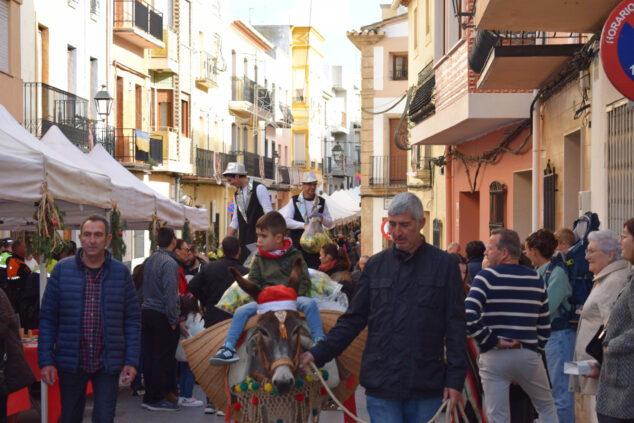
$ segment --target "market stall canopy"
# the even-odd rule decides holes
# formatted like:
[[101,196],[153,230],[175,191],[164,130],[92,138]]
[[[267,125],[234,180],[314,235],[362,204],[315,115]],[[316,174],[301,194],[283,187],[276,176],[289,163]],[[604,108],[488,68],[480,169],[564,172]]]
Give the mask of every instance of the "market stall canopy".
[[[155,197],[152,192],[140,189],[136,186],[131,186],[125,173],[130,174],[126,169],[122,168],[121,172],[117,172],[105,165],[103,160],[97,158],[84,153],[69,141],[57,126],[52,126],[41,139],[43,143],[58,152],[63,154],[71,164],[83,169],[90,170],[106,175],[110,178],[113,186],[112,197],[116,203],[122,219],[127,222],[127,229],[136,230],[142,230],[147,228],[155,211]],[[95,148],[99,148],[108,154],[99,143]]]
[[[156,213],[157,217],[162,221],[167,222],[167,226],[176,229],[180,229],[183,227],[185,218],[185,206],[169,199],[154,190],[134,175],[109,154],[101,145],[97,144],[88,155],[91,160],[100,170],[109,174],[116,183],[125,186],[131,187],[138,191],[143,192],[145,196],[152,196],[154,203],[152,209],[152,213]],[[146,225],[143,229],[147,229],[149,223],[152,219],[151,213],[148,217],[144,211],[144,219],[146,219]]]
[[65,225],[70,228],[77,227],[85,217],[91,214],[105,215],[106,211],[111,206],[112,188],[109,177],[100,173],[84,170],[68,163],[65,157],[41,142],[22,127],[1,104],[0,106],[0,146],[3,175],[3,183],[0,187],[0,229],[26,229],[33,224],[33,215],[35,211],[35,203],[41,199],[43,182],[46,182],[46,188],[55,200],[59,208],[66,213],[64,220]]
[[209,228],[209,212],[207,209],[194,207],[185,206],[185,217],[189,220],[191,229],[194,231],[207,231]]
[[328,209],[335,225],[341,225],[358,219],[360,215],[360,197],[358,193],[358,189],[354,188],[350,190],[343,190],[335,191],[332,195],[322,194],[326,199]]

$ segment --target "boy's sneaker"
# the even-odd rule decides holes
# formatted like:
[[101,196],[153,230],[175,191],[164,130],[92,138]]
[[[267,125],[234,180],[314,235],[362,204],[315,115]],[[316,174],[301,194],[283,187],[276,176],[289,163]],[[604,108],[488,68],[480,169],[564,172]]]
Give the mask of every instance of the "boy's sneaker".
[[220,413],[220,412],[214,404],[210,402],[207,402],[204,411],[205,414],[209,414]]
[[217,410],[216,414],[217,416],[221,416],[221,417],[225,416],[225,413],[223,411],[219,410]]
[[210,364],[214,366],[221,366],[239,361],[239,357],[235,350],[233,350],[228,347],[223,345],[221,346],[216,355],[212,356],[210,359]]
[[199,407],[203,405],[203,402],[193,397],[190,398],[180,397],[178,403],[178,405],[180,405],[184,407]]
[[144,408],[151,411],[175,411],[180,410],[180,407],[176,404],[170,402],[166,400],[162,400],[156,403],[143,403],[142,406]]

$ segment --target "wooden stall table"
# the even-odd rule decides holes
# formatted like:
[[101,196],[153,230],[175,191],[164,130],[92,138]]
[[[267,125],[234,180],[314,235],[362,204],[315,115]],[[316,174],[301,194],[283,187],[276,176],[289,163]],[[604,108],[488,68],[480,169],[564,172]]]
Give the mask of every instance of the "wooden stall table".
[[[57,422],[61,413],[61,408],[59,384],[58,378],[57,377],[54,385],[48,387],[48,408],[47,412],[48,416],[48,422],[52,423]],[[41,381],[40,373],[40,369],[38,365],[37,352],[37,341],[23,344],[25,356],[27,362],[31,368],[38,382]],[[87,395],[92,395],[93,392],[91,383],[89,381],[87,388]]]

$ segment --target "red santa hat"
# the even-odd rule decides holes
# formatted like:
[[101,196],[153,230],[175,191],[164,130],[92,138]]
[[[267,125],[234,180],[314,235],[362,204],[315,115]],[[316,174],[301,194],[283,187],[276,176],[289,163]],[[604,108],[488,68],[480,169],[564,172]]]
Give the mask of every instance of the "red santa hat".
[[293,288],[282,285],[277,285],[275,286],[271,286],[264,288],[258,296],[257,301],[258,309],[257,314],[263,314],[270,311],[291,310],[296,310],[297,292]]

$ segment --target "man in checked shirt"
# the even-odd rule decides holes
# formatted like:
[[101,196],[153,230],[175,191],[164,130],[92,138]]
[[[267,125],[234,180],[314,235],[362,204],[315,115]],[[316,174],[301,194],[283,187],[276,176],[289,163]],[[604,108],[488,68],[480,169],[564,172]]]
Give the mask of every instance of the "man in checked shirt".
[[50,385],[56,383],[56,372],[59,379],[61,402],[60,423],[81,423],[84,412],[87,382],[92,381],[94,396],[93,422],[113,422],[120,378],[125,385],[135,378],[140,346],[140,309],[131,276],[125,265],[112,258],[106,247],[111,240],[108,221],[100,216],[90,216],[81,224],[79,237],[82,247],[75,255],[64,259],[55,266],[48,281],[41,305],[38,356],[42,381]]

